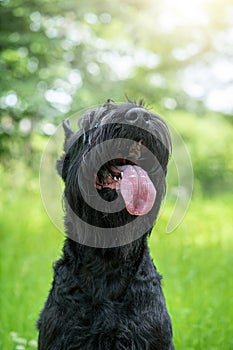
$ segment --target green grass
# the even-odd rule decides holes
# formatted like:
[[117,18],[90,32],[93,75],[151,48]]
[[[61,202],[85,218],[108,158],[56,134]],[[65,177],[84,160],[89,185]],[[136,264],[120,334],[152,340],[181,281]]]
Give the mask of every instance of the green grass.
[[[232,294],[233,288],[232,268],[233,264],[233,248],[232,221],[233,197],[226,196],[217,198],[205,199],[201,198],[193,200],[185,219],[175,232],[168,235],[163,233],[165,229],[171,208],[168,204],[164,208],[157,226],[154,230],[150,240],[151,251],[158,270],[163,274],[164,291],[173,323],[175,344],[177,349],[182,350],[233,350],[232,322],[233,308]],[[52,276],[52,262],[59,257],[64,236],[53,227],[42,206],[38,189],[34,181],[27,178],[27,187],[23,187],[26,181],[12,175],[8,184],[1,183],[2,190],[1,195],[0,235],[1,239],[0,256],[0,349],[7,350],[36,349],[35,341],[37,337],[35,324],[50,287]]]
[[233,221],[232,217],[233,203],[233,197],[194,200],[183,222],[176,231],[169,235],[161,234],[167,218],[166,214],[169,210],[165,211],[158,226],[154,231],[150,241],[151,251],[158,268],[163,275],[164,289],[169,310],[172,318],[176,348],[187,350],[195,349],[202,350],[228,350],[233,349],[232,318],[233,312],[233,301],[232,297],[233,285],[232,271],[233,261],[233,237],[232,233]]

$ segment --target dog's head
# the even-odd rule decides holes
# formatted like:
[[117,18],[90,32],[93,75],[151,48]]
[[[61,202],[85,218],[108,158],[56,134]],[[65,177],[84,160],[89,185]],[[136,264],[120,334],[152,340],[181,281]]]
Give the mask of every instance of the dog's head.
[[[171,150],[171,144],[169,132],[165,123],[161,118],[144,107],[142,103],[136,103],[130,102],[117,104],[109,100],[103,107],[90,110],[82,116],[79,129],[76,133],[71,130],[68,120],[64,121],[63,125],[65,133],[64,155],[57,163],[57,168],[65,183],[65,198],[67,215],[66,222],[73,236],[77,235],[77,229],[84,231],[87,236],[95,234],[100,230],[107,233],[108,237],[112,236],[111,241],[119,241],[119,236],[116,240],[116,233],[128,238],[122,242],[127,243],[149,232],[157,216],[166,188],[166,178],[167,166]],[[77,223],[78,229],[74,228]]]

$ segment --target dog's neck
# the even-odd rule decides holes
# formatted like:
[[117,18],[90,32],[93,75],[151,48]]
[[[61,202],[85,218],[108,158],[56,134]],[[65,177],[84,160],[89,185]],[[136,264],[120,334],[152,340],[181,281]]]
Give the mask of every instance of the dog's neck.
[[[154,269],[153,264],[150,258],[146,237],[142,237],[137,241],[135,241],[125,246],[113,248],[95,248],[82,245],[68,238],[66,239],[63,250],[63,258],[59,260],[58,264],[66,267],[69,282],[73,289],[75,285],[77,290],[82,295],[91,297],[92,299],[95,294],[100,300],[108,298],[116,300],[124,296],[127,292],[135,279],[140,283],[143,283],[144,278],[150,279],[153,274],[152,270]],[[66,287],[65,294],[70,289]]]
[[149,254],[149,250],[147,242],[147,233],[144,236],[133,242],[124,246],[117,247],[113,248],[99,248],[89,247],[76,242],[67,236],[67,238],[63,249],[64,257],[67,261],[71,261],[76,264],[77,269],[79,264],[87,264],[91,262],[96,262],[96,264],[100,263],[106,265],[112,266],[120,264],[122,268],[126,267],[130,264],[132,269],[132,265],[136,270],[140,264],[142,259],[145,254]]
[[[92,233],[90,224],[88,227],[88,233],[85,223],[83,224],[82,220],[77,222],[77,217],[71,210],[66,210],[65,223],[67,238],[63,249],[64,257],[65,259],[75,265],[75,270],[77,271],[80,265],[96,264],[110,270],[116,267],[116,269],[128,269],[132,271],[131,269],[137,270],[137,269],[145,255],[149,256],[149,250],[147,242],[147,239],[152,229],[150,229],[139,238],[128,244],[118,246],[111,248],[101,248],[100,244],[96,247],[89,246],[88,244],[81,244],[82,240],[86,238],[86,235],[95,237],[96,233],[94,229]],[[129,231],[124,233],[129,236]],[[107,234],[110,234],[110,230]]]

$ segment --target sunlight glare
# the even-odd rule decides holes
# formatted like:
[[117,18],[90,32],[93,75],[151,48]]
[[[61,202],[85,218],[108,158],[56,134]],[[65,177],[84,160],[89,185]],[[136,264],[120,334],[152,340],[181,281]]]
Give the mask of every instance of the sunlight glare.
[[179,26],[194,25],[207,25],[209,21],[206,13],[204,9],[205,3],[209,0],[190,0],[192,1],[179,0],[175,1],[171,0],[164,0],[164,1],[161,7],[162,8],[162,12],[159,18],[159,23],[160,27],[163,31],[168,32],[172,31],[175,27]]

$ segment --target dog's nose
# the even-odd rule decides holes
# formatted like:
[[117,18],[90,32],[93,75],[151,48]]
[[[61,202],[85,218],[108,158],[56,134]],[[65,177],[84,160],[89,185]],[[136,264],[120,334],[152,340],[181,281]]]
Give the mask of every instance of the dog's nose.
[[125,120],[129,123],[133,124],[147,122],[151,119],[150,114],[149,112],[142,108],[137,107],[130,109],[125,115]]

